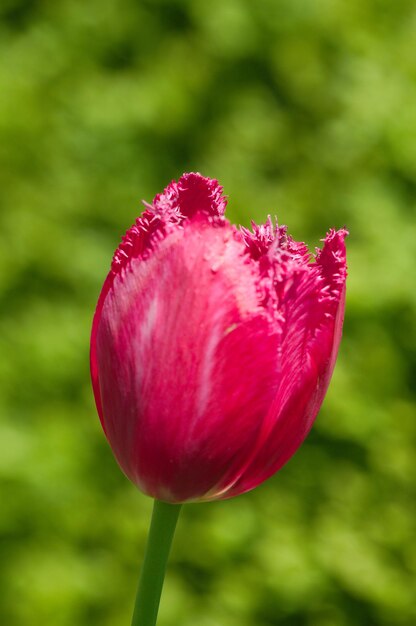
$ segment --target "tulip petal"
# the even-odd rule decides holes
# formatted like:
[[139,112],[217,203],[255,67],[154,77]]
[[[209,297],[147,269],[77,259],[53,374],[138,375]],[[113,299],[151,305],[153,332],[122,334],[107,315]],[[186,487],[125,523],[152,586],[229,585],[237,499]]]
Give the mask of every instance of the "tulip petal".
[[347,232],[343,229],[337,232],[332,231],[327,235],[323,249],[316,255],[316,262],[287,274],[280,292],[284,294],[280,302],[280,309],[283,313],[284,323],[280,348],[280,384],[274,401],[263,423],[263,427],[250,460],[231,484],[218,486],[222,497],[230,497],[252,489],[279,470],[294,454],[309,432],[322,403],[332,374],[341,337],[345,302],[346,259],[344,239]]
[[185,227],[185,233],[173,233],[162,241],[149,259],[133,259],[123,272],[117,276],[105,299],[97,326],[95,362],[97,366],[105,430],[119,463],[127,475],[147,493],[167,501],[182,501],[201,497],[218,483],[231,465],[242,463],[259,433],[263,417],[276,393],[276,356],[278,335],[259,305],[252,266],[247,262],[241,242],[230,226],[215,227],[206,222],[190,221]]

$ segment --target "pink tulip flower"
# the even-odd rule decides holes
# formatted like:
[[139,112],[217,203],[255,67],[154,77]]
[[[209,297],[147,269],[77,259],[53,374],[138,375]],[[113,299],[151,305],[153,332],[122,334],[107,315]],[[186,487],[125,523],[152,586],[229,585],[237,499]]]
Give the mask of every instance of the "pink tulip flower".
[[329,230],[322,247],[312,256],[305,244],[292,240],[285,226],[275,226],[270,218],[262,225],[252,224],[252,231],[231,225],[224,216],[226,201],[218,182],[190,172],[158,194],[126,234],[115,255],[96,307],[91,339],[91,373],[97,408],[106,437],[123,472],[145,493],[164,502],[177,503],[228,498],[253,489],[280,469],[292,456],[308,434],[323,401],[332,374],[341,337],[345,302],[346,256],[344,240],[347,230]]

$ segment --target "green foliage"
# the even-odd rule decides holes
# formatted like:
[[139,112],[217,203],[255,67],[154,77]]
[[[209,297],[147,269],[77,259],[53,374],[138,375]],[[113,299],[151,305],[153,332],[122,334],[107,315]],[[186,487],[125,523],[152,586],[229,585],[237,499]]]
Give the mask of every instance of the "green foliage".
[[411,585],[416,566],[414,531],[416,320],[415,262],[416,258],[416,9],[413,0],[212,0],[205,2],[186,0],[90,0],[3,0],[0,6],[0,310],[0,508],[0,623],[6,626],[110,626],[128,624],[152,505],[121,475],[106,444],[97,419],[89,383],[88,348],[91,315],[114,248],[141,209],[139,199],[148,199],[184,171],[195,170],[220,179],[230,197],[229,217],[244,224],[276,213],[298,239],[316,243],[328,227],[347,225],[350,275],[344,340],[331,388],[312,435],[290,463],[264,486],[233,501],[185,507],[178,529],[161,608],[160,626],[412,626],[416,621]]

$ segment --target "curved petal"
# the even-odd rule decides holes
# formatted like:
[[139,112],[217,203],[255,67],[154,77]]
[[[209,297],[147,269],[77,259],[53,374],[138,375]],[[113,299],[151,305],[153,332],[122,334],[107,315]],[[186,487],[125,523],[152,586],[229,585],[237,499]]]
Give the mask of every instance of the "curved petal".
[[280,353],[281,379],[276,397],[263,426],[254,457],[236,481],[221,493],[221,497],[231,497],[252,489],[278,471],[294,454],[309,432],[322,403],[332,375],[341,337],[345,303],[346,257],[344,239],[347,233],[343,230],[337,232],[331,231],[326,238],[323,250],[318,253],[316,262],[286,278],[290,285],[280,303],[280,308],[283,313],[284,323]]
[[205,221],[196,219],[186,222],[183,232],[173,232],[160,243],[149,258],[132,260],[115,279],[106,296],[97,325],[95,358],[99,382],[105,431],[118,461],[125,473],[148,494],[167,501],[183,501],[200,497],[218,484],[231,466],[241,466],[258,436],[262,421],[277,392],[278,378],[277,363],[278,335],[258,303],[255,274],[244,253],[244,247],[229,225],[213,226]]

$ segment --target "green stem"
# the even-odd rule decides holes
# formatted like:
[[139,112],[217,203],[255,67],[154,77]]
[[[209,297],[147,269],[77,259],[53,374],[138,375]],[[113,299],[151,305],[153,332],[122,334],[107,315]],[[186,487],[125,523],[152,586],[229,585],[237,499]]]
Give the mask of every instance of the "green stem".
[[155,499],[150,528],[137,592],[134,612],[131,626],[155,626],[156,622],[167,562],[174,533],[181,506],[182,505],[170,504]]

